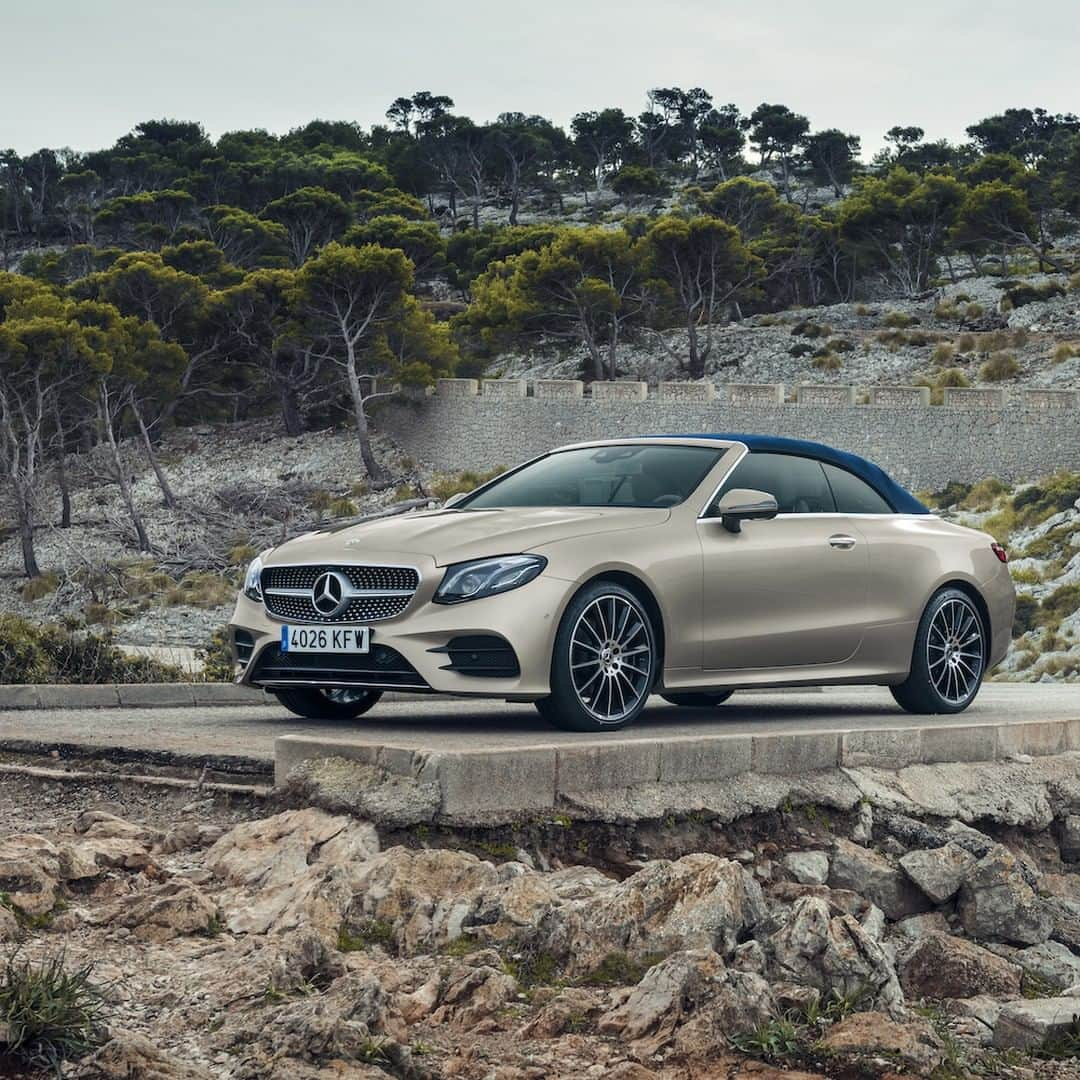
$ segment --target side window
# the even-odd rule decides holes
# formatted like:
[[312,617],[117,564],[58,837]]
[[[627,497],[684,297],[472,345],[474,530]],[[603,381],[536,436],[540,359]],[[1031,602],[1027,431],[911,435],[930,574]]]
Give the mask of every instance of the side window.
[[725,482],[718,495],[718,499],[729,490],[736,488],[759,490],[773,495],[776,499],[779,513],[814,513],[833,512],[835,508],[831,491],[820,463],[808,458],[776,453],[751,452],[745,456]]
[[892,508],[881,495],[861,479],[844,469],[825,463],[823,467],[833,494],[838,512],[850,514],[889,514],[894,512]]

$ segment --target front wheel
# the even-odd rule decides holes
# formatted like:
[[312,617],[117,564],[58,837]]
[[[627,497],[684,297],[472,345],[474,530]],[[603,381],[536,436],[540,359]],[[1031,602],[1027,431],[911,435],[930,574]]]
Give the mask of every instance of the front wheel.
[[662,699],[670,704],[682,707],[695,708],[707,708],[721,705],[728,700],[734,691],[730,690],[710,692],[678,692],[664,693],[660,695]]
[[955,588],[946,588],[934,595],[924,611],[917,630],[909,676],[903,683],[890,687],[894,699],[906,711],[919,714],[957,713],[967,708],[977,695],[985,669],[987,651],[987,632],[975,603],[967,593]]
[[352,719],[365,713],[373,707],[382,696],[382,691],[362,689],[332,689],[290,688],[272,691],[281,704],[296,715],[311,719]]
[[635,594],[617,583],[601,581],[583,589],[570,603],[556,634],[552,663],[550,696],[536,704],[541,715],[555,726],[565,730],[594,732],[616,730],[640,716],[655,682],[659,663],[655,632],[647,610]]

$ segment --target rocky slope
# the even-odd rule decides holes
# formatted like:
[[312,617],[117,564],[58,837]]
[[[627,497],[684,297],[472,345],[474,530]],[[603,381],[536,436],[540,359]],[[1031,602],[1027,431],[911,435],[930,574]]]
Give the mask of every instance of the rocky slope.
[[[493,1080],[792,1078],[1076,1076],[1080,1041],[1071,1017],[1080,1007],[1080,838],[1080,794],[1064,780],[1046,791],[1054,821],[1037,829],[914,818],[866,804],[847,815],[808,805],[721,826],[706,815],[637,831],[538,822],[520,832],[459,837],[415,832],[381,837],[367,822],[310,808],[261,813],[202,800],[188,805],[99,803],[91,793],[63,801],[7,779],[4,799],[25,818],[0,838],[0,935],[36,964],[63,948],[69,969],[89,961],[103,994],[101,1047],[64,1073],[72,1077],[259,1080],[306,1078],[483,1078]],[[537,837],[569,829],[556,852]]]

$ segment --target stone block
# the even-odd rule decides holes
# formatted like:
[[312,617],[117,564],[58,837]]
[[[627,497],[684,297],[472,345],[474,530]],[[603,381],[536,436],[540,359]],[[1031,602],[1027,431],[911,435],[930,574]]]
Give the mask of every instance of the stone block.
[[754,772],[769,774],[799,774],[812,771],[835,768],[839,760],[840,735],[835,732],[808,732],[753,736],[752,767]]
[[481,385],[483,397],[498,400],[515,400],[527,397],[527,381],[523,379],[483,379]]
[[869,388],[870,404],[876,406],[899,407],[921,407],[930,405],[930,388],[923,386],[911,386],[897,385],[895,386],[873,386]]
[[1021,754],[1033,756],[1044,756],[1062,753],[1066,748],[1066,725],[1060,721],[1049,720],[1019,723],[1004,723],[997,727],[998,757],[1006,758]]
[[679,783],[706,782],[725,779],[745,773],[751,770],[753,741],[751,736],[729,736],[704,738],[692,737],[675,737],[664,741],[661,752],[659,780],[663,782]]
[[924,764],[993,761],[997,758],[997,726],[992,724],[954,726],[950,724],[938,727],[927,727],[922,731],[921,746],[921,760]]
[[1070,389],[1053,389],[1041,388],[1024,388],[1021,392],[1021,400],[1024,405],[1032,408],[1047,409],[1073,409],[1080,406],[1080,392]]
[[500,814],[553,810],[555,803],[557,764],[556,748],[546,747],[451,753],[432,752],[416,776],[422,782],[437,782],[441,795],[441,812],[446,815],[480,819],[486,814]]
[[17,685],[8,684],[0,686],[0,711],[22,709],[37,709],[41,707],[39,687],[35,685]]
[[563,746],[557,747],[557,786],[560,793],[594,791],[598,789],[629,788],[639,784],[656,782],[660,774],[662,740],[628,740],[621,743]]
[[227,683],[191,683],[191,689],[195,706],[215,706],[276,704],[276,699],[261,689]]
[[476,397],[479,392],[479,381],[474,378],[443,378],[436,381],[436,395],[440,397],[458,398],[463,397]]
[[660,381],[658,389],[658,397],[660,401],[691,401],[696,402],[717,400],[717,389],[714,383],[706,381],[693,382],[687,381]]
[[814,384],[803,384],[798,386],[796,392],[798,404],[802,405],[822,407],[839,407],[852,406],[856,404],[856,388],[852,385]]
[[120,705],[119,687],[111,685],[41,685],[38,689],[40,708],[47,709],[111,708]]
[[943,405],[953,407],[977,409],[996,409],[1004,407],[1006,402],[1005,389],[1000,387],[993,388],[985,387],[945,387]]
[[540,379],[534,381],[534,397],[538,399],[551,400],[574,400],[583,398],[584,383],[580,380]]
[[740,406],[779,406],[784,404],[784,386],[781,382],[767,384],[726,384],[727,399],[730,404]]
[[841,740],[841,764],[848,767],[869,767],[887,769],[899,769],[922,761],[921,731],[917,728],[868,728],[843,733]]
[[596,381],[590,384],[590,391],[593,401],[642,402],[647,401],[648,393],[648,383],[635,381]]
[[122,684],[117,687],[120,707],[194,707],[195,701],[191,683],[175,683],[173,684]]

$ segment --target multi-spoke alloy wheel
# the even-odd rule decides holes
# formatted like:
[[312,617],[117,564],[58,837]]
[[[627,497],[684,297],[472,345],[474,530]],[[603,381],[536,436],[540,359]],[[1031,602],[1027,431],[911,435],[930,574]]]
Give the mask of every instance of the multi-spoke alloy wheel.
[[924,612],[917,632],[910,673],[906,681],[891,688],[894,698],[906,710],[918,713],[942,713],[959,712],[966,708],[977,694],[984,672],[988,647],[986,626],[974,602],[968,594],[956,588],[946,588],[933,597]]
[[954,704],[965,703],[981,678],[984,653],[979,615],[966,598],[951,597],[939,606],[930,623],[926,644],[928,669],[932,683],[943,699]]
[[551,696],[538,704],[539,711],[555,725],[573,730],[597,731],[619,728],[636,717],[644,707],[656,679],[658,659],[654,630],[647,610],[635,594],[613,582],[600,582],[583,590],[569,605],[556,636],[552,665]]

